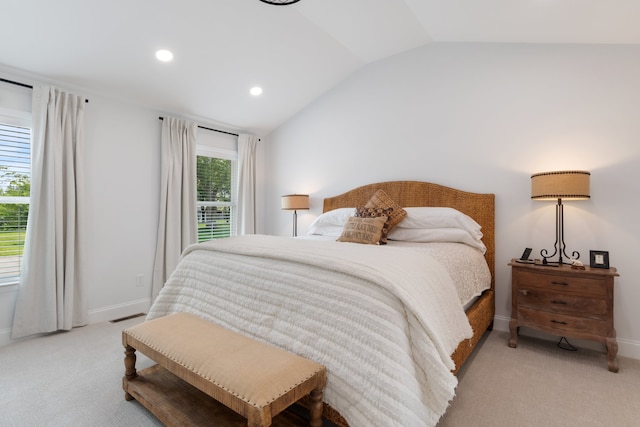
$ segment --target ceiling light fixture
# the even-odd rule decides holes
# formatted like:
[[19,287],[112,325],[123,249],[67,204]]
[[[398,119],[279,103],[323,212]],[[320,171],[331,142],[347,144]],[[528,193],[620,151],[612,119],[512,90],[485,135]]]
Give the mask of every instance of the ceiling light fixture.
[[256,86],[250,89],[250,94],[254,96],[258,96],[262,94],[263,91],[262,88]]
[[273,5],[288,5],[293,4],[299,1],[300,0],[259,0],[265,3]]
[[158,50],[155,55],[158,60],[164,62],[168,62],[172,60],[173,58],[173,54],[171,51],[162,49],[163,50]]

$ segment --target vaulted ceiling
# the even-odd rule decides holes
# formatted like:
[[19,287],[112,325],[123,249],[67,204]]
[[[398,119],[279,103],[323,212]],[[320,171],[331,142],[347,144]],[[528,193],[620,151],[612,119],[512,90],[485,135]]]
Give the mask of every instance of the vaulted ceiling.
[[[256,0],[2,0],[0,31],[0,69],[57,82],[206,122],[265,135],[359,68],[374,61],[433,42],[567,43],[640,44],[640,0],[302,0],[290,6],[272,6]],[[155,59],[155,51],[162,48],[171,50],[175,54],[172,63],[162,63]],[[250,96],[249,88],[260,85],[264,91],[259,97]]]

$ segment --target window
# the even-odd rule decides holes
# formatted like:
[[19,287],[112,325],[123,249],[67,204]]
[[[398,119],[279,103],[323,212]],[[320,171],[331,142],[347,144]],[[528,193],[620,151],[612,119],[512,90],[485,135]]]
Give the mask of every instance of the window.
[[[29,205],[30,183],[30,148],[31,130],[26,123],[22,122],[10,121],[0,116],[0,284],[13,283],[18,281],[21,269]],[[25,124],[26,126],[17,126],[16,123]]]
[[197,182],[197,210],[198,242],[235,235],[235,210],[235,194],[237,171],[237,153],[206,147],[198,147],[196,182]]

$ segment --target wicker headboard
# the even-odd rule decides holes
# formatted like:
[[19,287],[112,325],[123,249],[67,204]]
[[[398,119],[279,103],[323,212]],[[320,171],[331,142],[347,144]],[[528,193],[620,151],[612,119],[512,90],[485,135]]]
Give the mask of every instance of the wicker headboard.
[[471,217],[482,226],[483,241],[488,250],[485,255],[492,277],[492,290],[495,284],[495,194],[484,194],[467,192],[427,182],[411,181],[392,181],[365,185],[351,190],[337,196],[324,199],[323,213],[338,208],[363,206],[378,189],[383,189],[395,202],[404,207],[450,207],[458,210]]

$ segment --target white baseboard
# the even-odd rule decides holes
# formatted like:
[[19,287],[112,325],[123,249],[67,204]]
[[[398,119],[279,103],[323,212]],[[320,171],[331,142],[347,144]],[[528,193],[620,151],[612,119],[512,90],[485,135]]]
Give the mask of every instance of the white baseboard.
[[145,298],[139,300],[131,301],[126,303],[110,306],[94,309],[89,311],[89,324],[104,322],[129,316],[140,313],[147,313],[151,305],[151,298]]
[[[89,311],[88,316],[88,320],[89,324],[99,323],[133,315],[140,313],[147,313],[151,305],[151,298],[143,298],[145,299],[136,300],[121,304],[94,309]],[[12,340],[10,336],[12,328],[0,329],[0,347],[20,340]],[[33,337],[27,337],[26,340]]]
[[[618,338],[618,356],[631,358],[640,360],[640,342]],[[600,351],[603,351],[605,345],[592,341],[575,339],[571,339],[571,344],[577,347]],[[521,335],[554,341],[558,340],[557,336],[542,333],[529,328],[521,329]],[[509,324],[510,318],[499,316],[494,316],[494,330],[509,332]]]

